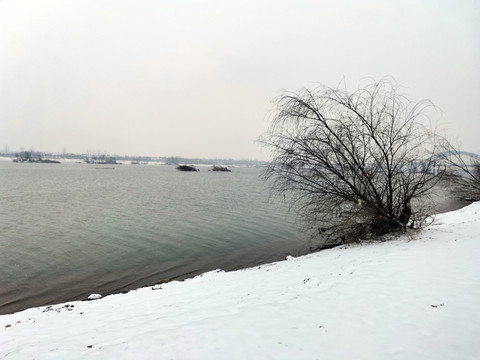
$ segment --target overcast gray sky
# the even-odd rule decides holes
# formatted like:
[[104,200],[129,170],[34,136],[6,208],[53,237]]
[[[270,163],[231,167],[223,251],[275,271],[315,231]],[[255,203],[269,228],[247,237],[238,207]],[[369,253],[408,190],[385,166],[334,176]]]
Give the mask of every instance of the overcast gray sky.
[[375,1],[371,0],[277,0],[273,1],[251,0],[232,1],[218,0],[0,0],[0,149],[7,144],[11,150],[26,149],[60,152],[64,147],[68,152],[105,151],[111,154],[200,157],[230,157],[240,159],[266,159],[268,153],[254,141],[267,129],[271,101],[282,89],[295,90],[321,83],[335,87],[343,78],[349,88],[355,89],[364,77],[380,78],[388,74],[405,87],[405,93],[413,100],[428,98],[442,110],[437,119],[441,127],[451,128],[451,134],[460,140],[465,150],[480,152],[480,2],[476,0]]

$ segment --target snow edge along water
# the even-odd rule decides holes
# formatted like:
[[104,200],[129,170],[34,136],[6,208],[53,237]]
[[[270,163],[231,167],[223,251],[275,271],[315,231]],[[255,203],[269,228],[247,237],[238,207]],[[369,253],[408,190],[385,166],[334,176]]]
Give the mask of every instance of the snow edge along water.
[[278,262],[232,272],[212,271],[184,281],[175,281],[132,291],[126,294],[116,294],[92,301],[80,301],[29,309],[17,313],[0,316],[0,357],[11,359],[35,358],[40,359],[148,358],[183,359],[287,359],[291,358],[378,359],[475,359],[480,358],[480,312],[477,308],[480,301],[480,203],[475,203],[456,211],[438,215],[434,224],[419,232],[412,232],[389,241],[340,247]]

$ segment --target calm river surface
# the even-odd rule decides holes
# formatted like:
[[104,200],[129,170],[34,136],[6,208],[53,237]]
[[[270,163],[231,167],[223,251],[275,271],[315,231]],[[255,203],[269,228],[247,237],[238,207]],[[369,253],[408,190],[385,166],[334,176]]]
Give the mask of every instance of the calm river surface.
[[261,169],[235,168],[229,173],[207,171],[208,167],[200,168],[201,172],[179,172],[169,166],[117,165],[113,166],[68,163],[64,164],[24,164],[0,160],[0,313],[8,313],[34,306],[85,298],[92,293],[109,294],[152,284],[163,279],[182,278],[217,268],[229,270],[282,259],[289,254],[300,254],[308,252],[309,240],[297,227],[294,216],[283,203],[270,200],[266,183],[260,177]]
[[[208,167],[202,167],[200,172],[179,172],[170,166],[117,165],[113,166],[69,163],[63,164],[23,164],[0,160],[0,314],[14,312],[30,307],[86,298],[93,293],[106,294],[125,291],[152,284],[164,279],[180,279],[214,269],[231,270],[283,259],[289,254],[298,255],[308,253],[310,244],[309,237],[301,232],[295,222],[295,217],[283,202],[270,200],[267,185],[261,178],[261,169],[235,168],[229,173],[207,171]],[[461,207],[440,194],[439,212]]]

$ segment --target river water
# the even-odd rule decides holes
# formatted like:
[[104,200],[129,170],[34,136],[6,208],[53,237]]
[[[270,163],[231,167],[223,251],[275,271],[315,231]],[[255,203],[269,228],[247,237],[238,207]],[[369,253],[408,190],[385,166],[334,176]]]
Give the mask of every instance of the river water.
[[34,306],[85,298],[92,293],[105,294],[124,291],[155,283],[163,279],[182,278],[218,268],[229,270],[282,259],[287,255],[307,253],[310,244],[307,236],[302,234],[285,204],[270,199],[266,183],[261,178],[261,169],[233,168],[232,172],[209,172],[206,166],[199,172],[180,172],[169,166],[66,164],[25,164],[0,161],[0,313],[8,313]]
[[[297,227],[294,215],[283,202],[270,199],[268,185],[261,177],[261,169],[233,168],[232,172],[209,172],[206,166],[199,172],[180,172],[169,166],[66,164],[25,164],[0,161],[0,314],[9,313],[36,306],[86,298],[93,293],[107,294],[126,291],[167,279],[181,279],[214,269],[231,270],[283,259],[289,254],[298,255],[308,253],[312,240]],[[437,211],[445,211],[463,206],[441,195]]]

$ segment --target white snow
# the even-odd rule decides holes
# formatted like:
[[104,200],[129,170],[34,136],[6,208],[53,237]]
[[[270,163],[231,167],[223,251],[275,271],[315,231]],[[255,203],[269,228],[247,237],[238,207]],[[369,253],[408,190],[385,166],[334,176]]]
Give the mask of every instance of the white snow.
[[214,271],[183,282],[173,282],[140,289],[129,293],[107,296],[101,299],[29,309],[18,313],[0,316],[0,357],[8,359],[350,359],[480,359],[480,202],[459,210],[437,216],[437,223],[419,233],[412,233],[390,241],[337,248],[254,268],[232,272]]

